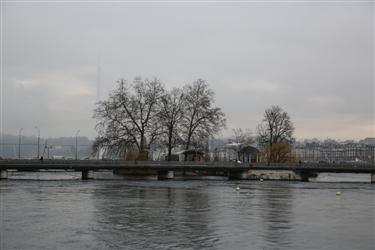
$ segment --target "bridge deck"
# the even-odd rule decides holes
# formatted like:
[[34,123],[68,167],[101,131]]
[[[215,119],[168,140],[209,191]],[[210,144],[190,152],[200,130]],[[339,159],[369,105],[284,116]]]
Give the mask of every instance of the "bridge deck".
[[10,170],[10,169],[22,171],[33,170],[74,170],[78,171],[87,170],[110,170],[133,169],[162,170],[186,171],[193,170],[229,171],[260,170],[285,170],[298,171],[321,172],[352,173],[375,173],[375,164],[351,163],[308,163],[268,164],[263,163],[251,164],[240,164],[233,162],[185,162],[151,161],[129,161],[107,160],[45,160],[41,161],[37,160],[0,160],[0,170]]
[[251,166],[243,164],[237,164],[233,162],[222,162],[218,164],[203,162],[178,162],[156,161],[131,161],[87,160],[79,160],[75,161],[69,160],[45,160],[41,161],[35,160],[7,160],[9,161],[0,160],[0,169],[29,170],[47,169],[50,170],[93,170],[112,170],[131,169],[164,170],[213,170],[217,171],[236,170],[249,170]]

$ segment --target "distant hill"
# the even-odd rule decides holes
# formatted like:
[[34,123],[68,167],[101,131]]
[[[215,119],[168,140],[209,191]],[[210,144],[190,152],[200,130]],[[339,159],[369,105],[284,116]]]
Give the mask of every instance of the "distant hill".
[[[50,158],[75,158],[75,147],[76,141],[75,137],[60,137],[56,138],[40,138],[39,149],[39,153],[43,158],[47,158],[49,153]],[[0,157],[5,158],[18,158],[19,152],[19,138],[17,135],[3,134],[0,140]],[[38,138],[35,136],[21,136],[21,158],[26,159],[31,159],[37,157],[38,145]],[[78,158],[82,159],[87,158],[91,156],[93,142],[86,137],[80,136],[82,137],[77,137],[77,148]]]

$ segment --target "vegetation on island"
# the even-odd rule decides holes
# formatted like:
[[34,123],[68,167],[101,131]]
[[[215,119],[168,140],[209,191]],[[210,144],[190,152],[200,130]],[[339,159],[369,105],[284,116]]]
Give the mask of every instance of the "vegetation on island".
[[[220,107],[215,107],[215,94],[204,79],[199,79],[182,87],[169,90],[156,78],[150,79],[137,77],[130,83],[123,79],[118,81],[117,88],[110,93],[108,99],[98,102],[93,117],[97,119],[97,126],[98,136],[94,143],[94,153],[103,152],[107,155],[116,155],[121,158],[127,157],[136,160],[144,160],[148,158],[148,151],[157,149],[166,150],[166,160],[172,160],[172,150],[178,147],[186,150],[207,148],[207,141],[227,126],[225,116]],[[257,127],[257,135],[253,137],[249,130],[243,130],[239,128],[233,130],[233,136],[230,140],[233,144],[238,155],[243,145],[258,143],[264,159],[270,162],[284,162],[291,159],[291,145],[294,140],[293,136],[294,128],[289,115],[278,106],[273,106],[266,110],[262,121]]]
[[278,106],[273,106],[265,110],[264,117],[261,123],[257,127],[257,140],[262,150],[263,155],[268,162],[286,162],[295,160],[292,154],[292,145],[295,140],[293,136],[294,130],[295,129],[288,113]]
[[124,80],[120,80],[117,87],[109,96],[107,100],[99,102],[93,116],[98,120],[97,128],[99,135],[95,140],[94,147],[96,151],[100,149],[108,153],[113,153],[124,157],[126,152],[138,152],[136,159],[147,159],[147,151],[153,147],[162,147],[168,149],[167,159],[171,160],[172,149],[178,145],[188,149],[201,147],[205,141],[225,127],[226,122],[224,114],[220,108],[214,106],[214,93],[205,81],[200,79],[181,88],[175,88],[171,90],[166,90],[163,84],[157,79],[149,79],[135,78],[131,85]]

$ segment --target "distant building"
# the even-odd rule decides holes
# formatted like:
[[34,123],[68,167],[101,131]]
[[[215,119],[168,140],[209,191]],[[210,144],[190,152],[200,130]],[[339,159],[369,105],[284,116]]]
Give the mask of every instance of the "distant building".
[[375,146],[362,143],[336,143],[334,144],[328,144],[300,145],[294,149],[297,159],[303,162],[324,162],[328,163],[353,162],[358,162],[375,163]]
[[[205,161],[205,156],[203,151],[198,149],[191,149],[189,150],[184,150],[177,152],[173,153],[171,156],[171,160],[173,161],[196,161],[201,162]],[[167,156],[166,155],[165,160],[167,160]],[[186,157],[186,160],[185,159]]]
[[362,144],[375,146],[375,137],[370,137],[366,138],[358,142]]
[[239,159],[242,163],[243,162],[255,163],[260,161],[260,151],[256,148],[252,146],[244,146],[239,152]]
[[211,161],[233,161],[250,162],[254,163],[256,162],[260,162],[260,153],[255,144],[251,145],[247,145],[239,143],[229,143],[225,145],[220,147],[216,147],[213,151],[210,152],[210,157]]

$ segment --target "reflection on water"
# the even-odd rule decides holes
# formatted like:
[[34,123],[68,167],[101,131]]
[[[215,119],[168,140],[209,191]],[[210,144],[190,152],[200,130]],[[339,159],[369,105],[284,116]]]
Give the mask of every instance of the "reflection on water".
[[[117,180],[89,181],[70,180],[58,181],[13,181],[0,181],[1,213],[1,228],[0,249],[371,249],[375,249],[374,232],[375,186],[367,183],[324,183],[221,181],[121,181]],[[233,190],[238,184],[241,188],[240,193]],[[334,195],[338,191],[342,192],[341,198]]]
[[[162,187],[158,185],[160,183],[149,183],[145,186],[141,183],[134,183],[134,185],[128,186],[121,185],[105,184],[103,189],[95,190],[93,194],[94,198],[94,205],[97,210],[95,214],[97,222],[101,225],[99,229],[95,234],[100,240],[118,246],[131,246],[139,248],[164,249],[167,247],[185,249],[193,244],[197,249],[208,248],[213,248],[213,242],[209,239],[214,232],[209,227],[209,216],[206,216],[210,209],[210,196],[206,193],[200,191],[199,185],[192,188],[188,188],[185,183],[178,183],[184,185],[178,185],[174,187]],[[108,190],[116,190],[113,192],[108,192]],[[217,240],[213,236],[212,240]]]
[[[261,210],[262,225],[264,226],[264,240],[270,244],[274,247],[287,247],[290,241],[289,237],[289,233],[292,228],[291,222],[293,214],[293,191],[290,185],[281,183],[279,188],[268,187],[260,190],[262,196],[261,203],[263,208],[265,208]],[[284,202],[287,200],[288,202]]]

